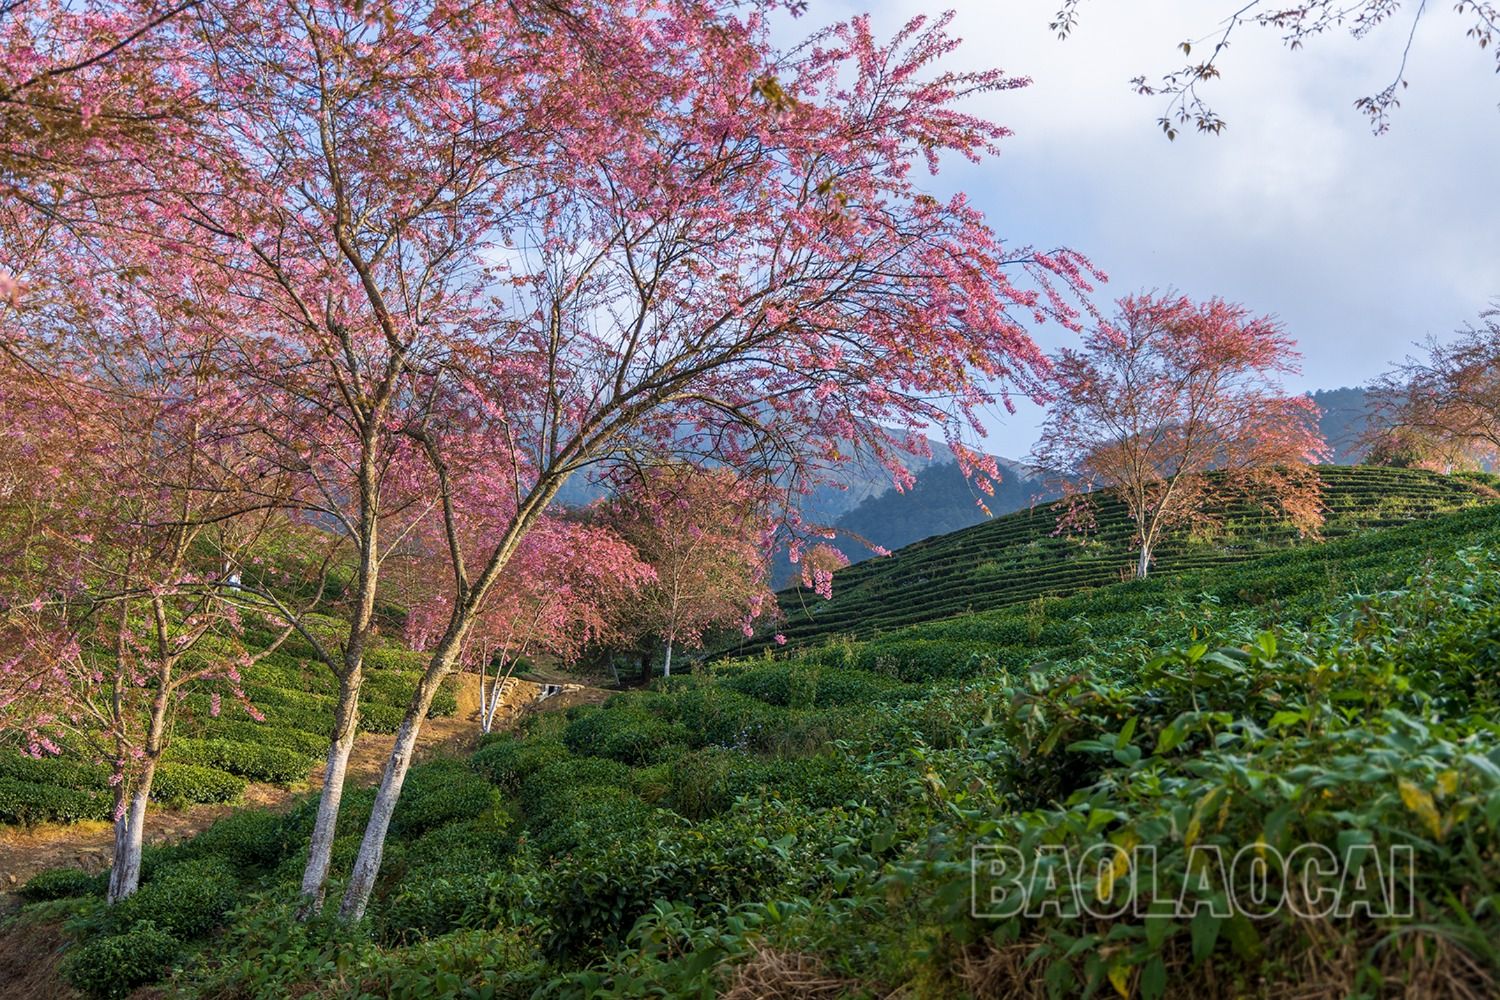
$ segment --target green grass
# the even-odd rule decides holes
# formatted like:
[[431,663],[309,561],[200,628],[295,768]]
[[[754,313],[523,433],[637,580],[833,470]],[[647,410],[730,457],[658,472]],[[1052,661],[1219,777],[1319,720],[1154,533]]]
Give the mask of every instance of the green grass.
[[[838,635],[865,638],[915,623],[983,611],[1116,583],[1128,576],[1133,565],[1129,525],[1117,501],[1100,500],[1097,531],[1086,537],[1056,535],[1056,514],[1046,505],[997,518],[980,525],[915,543],[885,558],[872,558],[836,573],[832,601],[797,586],[777,595],[786,622],[777,628],[794,645]],[[1320,540],[1337,540],[1486,502],[1497,495],[1481,478],[1449,477],[1417,470],[1330,466],[1319,469],[1325,484],[1326,522]],[[1226,567],[1277,549],[1317,546],[1319,540],[1299,538],[1295,529],[1257,509],[1230,511],[1219,528],[1209,534],[1172,536],[1158,548],[1154,574],[1169,575]],[[738,648],[747,653],[767,645],[764,638]]]

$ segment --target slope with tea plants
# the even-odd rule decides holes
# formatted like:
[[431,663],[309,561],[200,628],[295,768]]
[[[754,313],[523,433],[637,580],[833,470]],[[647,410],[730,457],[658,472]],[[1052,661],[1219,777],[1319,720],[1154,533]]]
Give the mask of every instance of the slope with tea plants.
[[[1242,560],[919,625],[862,644],[846,639],[785,654],[736,660],[559,715],[534,714],[521,733],[492,736],[473,757],[414,767],[369,919],[357,927],[292,919],[310,806],[280,816],[248,809],[186,844],[149,851],[144,887],[127,905],[102,907],[96,883],[58,872],[34,879],[21,921],[66,921],[73,943],[64,967],[72,985],[103,997],[170,976],[184,995],[219,997],[977,996],[1278,997],[1293,977],[1312,995],[1491,996],[1499,984],[1500,888],[1500,689],[1500,520],[1481,507]],[[1285,908],[1266,920],[1216,916],[1211,904],[1188,916],[1070,916],[1065,882],[1043,916],[985,920],[971,911],[971,850],[976,846],[1155,847],[1158,898],[1221,892],[1187,870],[1192,845],[1288,850],[1299,844],[1403,846],[1414,856],[1410,918],[1300,918]],[[369,793],[353,792],[335,856],[349,865]]]
[[[154,799],[169,805],[235,801],[252,781],[288,786],[303,782],[326,754],[335,681],[309,644],[294,634],[256,664],[243,691],[260,720],[232,700],[191,693],[178,704],[176,724],[151,792]],[[19,749],[0,747],[0,825],[109,819],[111,767],[82,743],[54,755],[30,755]],[[401,722],[410,692],[425,663],[423,656],[384,640],[367,655],[369,669],[360,710],[360,731],[393,734]],[[241,649],[256,652],[276,641],[271,632],[251,626],[237,637],[207,637],[194,650],[198,657],[231,657]],[[432,715],[451,715],[458,705],[451,682],[433,702]],[[314,618],[308,626],[317,632],[335,634],[336,619]]]
[[[792,644],[843,634],[861,638],[906,625],[1060,595],[1113,583],[1129,575],[1132,559],[1130,526],[1119,503],[1103,497],[1097,501],[1097,530],[1081,536],[1058,531],[1058,513],[1046,503],[969,528],[917,542],[887,557],[867,560],[836,573],[832,600],[825,601],[811,590],[795,586],[777,595],[786,620],[779,630]],[[1223,512],[1218,525],[1171,537],[1157,549],[1154,572],[1162,575],[1226,566],[1282,548],[1341,538],[1494,500],[1498,496],[1487,476],[1449,476],[1413,469],[1323,466],[1319,468],[1327,517],[1317,538],[1303,538],[1292,525],[1261,509],[1250,507]],[[742,648],[742,652],[768,642],[763,638]]]

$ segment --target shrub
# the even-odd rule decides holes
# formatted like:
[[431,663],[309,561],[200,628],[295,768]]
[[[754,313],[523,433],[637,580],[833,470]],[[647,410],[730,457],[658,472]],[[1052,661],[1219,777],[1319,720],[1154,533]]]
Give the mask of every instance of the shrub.
[[638,797],[621,788],[602,786],[579,786],[559,789],[547,802],[546,811],[530,828],[536,831],[534,847],[543,857],[554,857],[576,852],[590,854],[609,845],[648,839],[647,834],[662,825],[658,812]]
[[490,784],[459,760],[442,760],[414,767],[409,773],[391,820],[391,832],[402,837],[410,837],[453,821],[473,818],[498,804],[498,794]]
[[32,877],[20,890],[20,895],[31,902],[101,894],[104,888],[104,881],[99,875],[91,875],[77,868],[56,868],[43,871]]
[[379,955],[357,984],[362,996],[387,998],[391,1000],[423,1000],[439,996],[487,997],[493,1000],[523,1000],[532,996],[538,982],[547,977],[531,946],[514,930],[469,930]]
[[505,856],[514,845],[516,837],[513,819],[501,809],[490,809],[471,819],[446,825],[424,834],[408,845],[405,854],[405,862],[412,867],[445,863],[453,859],[465,859],[480,867],[485,867]]
[[709,747],[681,757],[671,765],[667,791],[663,804],[689,820],[697,821],[719,813],[729,808],[738,796],[753,786],[758,769],[750,759],[738,751]]
[[496,735],[470,758],[468,765],[486,777],[501,793],[512,794],[518,791],[526,778],[551,763],[565,759],[569,756],[567,748],[560,743],[546,740],[531,739],[523,740],[508,733]]
[[245,809],[219,820],[182,846],[190,855],[207,855],[222,858],[232,863],[237,870],[275,867],[289,852],[291,843],[284,818],[276,813],[259,809]]
[[643,764],[653,761],[668,745],[684,743],[688,735],[681,726],[670,723],[638,707],[627,703],[584,714],[569,725],[563,736],[564,745],[573,753],[604,757],[630,764]]
[[196,728],[193,735],[204,738],[277,747],[306,755],[311,760],[325,757],[329,743],[327,732],[290,728],[270,721],[263,723],[247,720],[218,718],[207,721]]
[[125,930],[145,922],[181,939],[197,937],[214,928],[239,897],[239,886],[232,867],[226,859],[212,857],[176,863],[157,873],[134,894],[114,905],[109,912],[109,924]]
[[663,830],[656,837],[596,845],[594,850],[573,854],[559,863],[546,900],[552,932],[546,948],[554,956],[595,954],[618,944],[654,901],[681,902],[699,909],[762,898],[793,887],[802,877],[796,873],[816,871],[814,860],[824,852],[832,826],[815,814],[793,811],[774,803],[763,804],[694,826]]
[[380,938],[390,942],[407,942],[434,937],[458,928],[485,926],[490,914],[488,872],[472,867],[465,858],[463,863],[441,866],[426,866],[413,870],[400,880],[381,905],[377,922]]
[[0,750],[0,778],[8,778],[29,783],[79,789],[101,789],[105,787],[110,774],[109,766],[58,756],[32,757],[13,750]]
[[891,676],[903,682],[912,683],[971,676],[984,670],[984,664],[974,656],[972,645],[919,639],[902,639],[868,643],[856,655],[856,667],[870,673]]
[[236,799],[243,793],[247,783],[245,779],[218,769],[202,765],[178,763],[162,763],[158,768],[153,779],[151,797],[163,802],[204,803],[227,802]]
[[89,996],[106,1000],[125,997],[137,987],[161,978],[177,955],[181,945],[177,939],[148,922],[141,922],[122,933],[91,941],[69,954],[62,967],[63,975],[76,988]]
[[786,716],[784,710],[720,685],[704,685],[683,692],[675,697],[674,702],[678,720],[687,730],[690,745],[760,749],[772,746]]
[[306,779],[310,768],[306,755],[274,746],[218,740],[178,739],[171,744],[165,755],[166,761],[207,766],[252,780],[283,784]]
[[556,803],[572,797],[580,790],[590,788],[626,789],[630,783],[631,769],[620,763],[606,758],[588,757],[568,757],[547,764],[523,780],[519,796],[519,802],[528,819],[528,825],[534,828],[546,822]]
[[761,791],[770,796],[800,802],[806,807],[821,808],[867,797],[872,790],[862,771],[846,758],[832,754],[819,754],[803,757],[756,759],[738,751],[709,748],[682,758],[672,766],[665,804],[684,817],[696,821],[724,813],[733,806],[737,798]]
[[74,822],[86,819],[107,819],[112,811],[111,799],[100,793],[0,777],[0,823],[30,825],[42,822]]

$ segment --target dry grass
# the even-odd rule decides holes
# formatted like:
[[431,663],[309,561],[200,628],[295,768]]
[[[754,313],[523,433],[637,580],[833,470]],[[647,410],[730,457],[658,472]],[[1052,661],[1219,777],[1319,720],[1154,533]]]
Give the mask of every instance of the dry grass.
[[787,952],[769,948],[760,948],[747,960],[734,967],[732,979],[720,1000],[828,1000],[865,992],[860,983],[828,974],[818,957],[803,953]]
[[[1500,995],[1500,983],[1481,959],[1447,936],[1426,926],[1412,925],[1394,933],[1371,924],[1357,928],[1325,919],[1306,919],[1279,927],[1264,943],[1264,952],[1252,963],[1256,969],[1276,971],[1251,981],[1212,960],[1194,964],[1186,942],[1168,941],[1161,954],[1168,973],[1164,1000],[1336,1000],[1358,994],[1390,1000],[1492,1000]],[[965,991],[976,1000],[1043,1000],[1049,995],[1038,964],[1026,965],[1026,959],[1042,942],[1041,936],[1002,946],[984,938],[960,952],[954,970]],[[1373,968],[1379,982],[1368,974]]]
[[55,921],[40,922],[22,919],[14,922],[0,932],[0,1000],[65,1000],[78,995],[66,985],[58,970],[68,943],[60,923]]

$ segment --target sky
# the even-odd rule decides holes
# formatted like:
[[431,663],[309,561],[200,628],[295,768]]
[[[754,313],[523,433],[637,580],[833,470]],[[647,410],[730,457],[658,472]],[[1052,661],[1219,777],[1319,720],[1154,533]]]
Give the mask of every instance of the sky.
[[[1221,63],[1225,75],[1204,93],[1229,126],[1218,137],[1184,133],[1169,143],[1156,124],[1165,102],[1133,93],[1128,80],[1180,68],[1179,41],[1208,37],[1235,0],[1146,0],[1085,4],[1074,36],[1060,42],[1048,28],[1059,0],[952,0],[936,6],[914,0],[811,0],[800,32],[867,10],[878,32],[888,35],[913,15],[955,8],[954,32],[966,41],[948,63],[956,68],[998,67],[1033,80],[1031,87],[974,99],[968,106],[1015,131],[998,156],[976,166],[957,161],[928,185],[937,194],[962,189],[981,207],[1002,239],[1047,248],[1066,245],[1087,255],[1111,277],[1099,294],[1102,302],[1136,291],[1171,287],[1195,297],[1222,296],[1279,319],[1303,350],[1303,373],[1288,384],[1297,391],[1359,384],[1382,372],[1428,335],[1447,337],[1500,296],[1500,83],[1493,53],[1477,49],[1449,4],[1431,4],[1413,39],[1405,92],[1389,133],[1377,137],[1352,102],[1387,85],[1397,71],[1410,22],[1387,24],[1362,41],[1336,33],[1289,52],[1271,30],[1241,29]],[[1014,418],[998,411],[989,418],[988,450],[1008,457],[1023,457],[1034,440],[1042,411],[1026,404]],[[1074,337],[1058,327],[1041,327],[1033,335],[1048,351]]]

